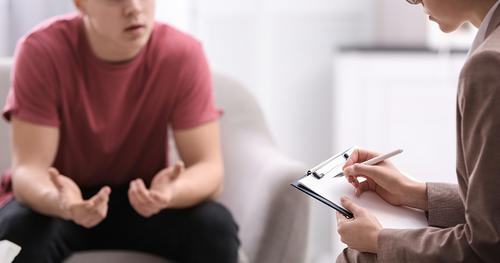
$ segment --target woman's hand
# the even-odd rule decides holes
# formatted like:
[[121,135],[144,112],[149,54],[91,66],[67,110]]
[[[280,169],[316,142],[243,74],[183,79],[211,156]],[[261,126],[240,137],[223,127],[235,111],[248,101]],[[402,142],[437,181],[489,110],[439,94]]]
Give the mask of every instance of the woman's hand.
[[[366,165],[360,164],[363,162],[378,156],[381,154],[361,149],[355,149],[347,161],[343,168],[346,179],[355,187],[355,195],[359,196],[366,191],[374,191],[387,202],[393,205],[402,206],[408,206],[424,210],[428,210],[427,203],[426,184],[413,180],[401,173],[389,160],[385,160],[375,165]],[[357,181],[359,177],[367,179],[362,182]]]
[[378,237],[382,227],[377,219],[365,209],[356,205],[353,201],[345,197],[341,197],[341,205],[353,213],[354,217],[353,219],[348,219],[337,211],[337,230],[341,237],[341,241],[349,247],[357,250],[363,252],[377,253],[378,245]]

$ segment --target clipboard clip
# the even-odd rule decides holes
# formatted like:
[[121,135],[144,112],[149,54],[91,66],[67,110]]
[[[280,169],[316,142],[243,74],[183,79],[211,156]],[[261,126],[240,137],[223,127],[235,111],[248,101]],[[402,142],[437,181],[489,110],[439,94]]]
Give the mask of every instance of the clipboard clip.
[[307,175],[311,175],[312,174],[315,178],[320,179],[324,177],[327,174],[336,168],[341,164],[343,165],[347,160],[354,150],[356,148],[353,146],[344,151],[333,156],[317,165],[311,169],[307,170]]

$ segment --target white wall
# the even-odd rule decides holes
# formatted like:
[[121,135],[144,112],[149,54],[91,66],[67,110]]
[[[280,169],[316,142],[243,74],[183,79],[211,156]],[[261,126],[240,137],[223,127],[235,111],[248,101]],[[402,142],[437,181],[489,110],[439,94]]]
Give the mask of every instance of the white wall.
[[190,0],[158,0],[156,3],[156,9],[155,16],[156,20],[168,23],[174,25],[178,28],[186,32],[191,32],[192,26],[191,19],[192,17],[190,11],[192,6]]
[[424,13],[420,5],[410,5],[404,0],[378,0],[375,9],[377,15],[375,19],[376,29],[375,36],[376,44],[380,45],[393,46],[401,45],[408,46],[422,46],[426,45],[426,37],[427,27],[426,22],[427,18]]
[[[219,0],[205,1],[191,1],[195,24],[192,30],[203,42],[213,69],[227,74],[243,82],[257,98],[262,106],[275,138],[280,148],[291,157],[302,161],[311,166],[332,154],[331,143],[332,138],[331,129],[330,99],[332,79],[331,53],[338,44],[372,43],[374,27],[371,1],[353,0],[346,2],[323,0],[302,1],[298,0]],[[312,202],[311,239],[308,262],[316,262],[324,255],[328,255],[331,248],[330,232],[332,231],[329,210],[316,202]]]
[[9,40],[7,44],[8,46],[9,54],[13,54],[17,41],[21,37],[29,31],[33,27],[42,21],[53,16],[67,13],[74,10],[74,8],[71,0],[35,0],[37,1],[29,0],[3,0],[9,2],[8,11],[9,27]]
[[342,3],[323,0],[305,1],[296,0],[288,1],[241,0],[237,1],[216,0],[196,2],[197,23],[194,31],[204,44],[213,69],[226,73],[242,81],[257,97],[262,105],[278,143],[290,155],[311,164],[329,155],[330,151],[323,142],[331,137],[326,124],[329,120],[328,111],[329,99],[326,95],[329,91],[332,78],[330,56],[335,46],[341,44],[371,42],[371,13],[359,0]]
[[9,4],[8,0],[0,0],[0,57],[8,56],[9,54],[9,42],[7,41],[9,38],[10,25],[9,20]]
[[454,48],[459,49],[469,49],[478,30],[472,24],[468,23],[461,26],[457,31],[450,33],[445,34],[440,30],[438,25],[434,22],[428,21],[427,30],[427,42],[429,46],[443,50]]

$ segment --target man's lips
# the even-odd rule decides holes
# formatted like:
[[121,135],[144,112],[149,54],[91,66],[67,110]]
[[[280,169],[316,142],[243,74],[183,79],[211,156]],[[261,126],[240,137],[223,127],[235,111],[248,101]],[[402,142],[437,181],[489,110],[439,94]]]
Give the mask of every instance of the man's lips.
[[126,28],[125,31],[132,31],[142,28],[144,28],[144,25],[140,25],[138,24],[136,25],[132,25]]

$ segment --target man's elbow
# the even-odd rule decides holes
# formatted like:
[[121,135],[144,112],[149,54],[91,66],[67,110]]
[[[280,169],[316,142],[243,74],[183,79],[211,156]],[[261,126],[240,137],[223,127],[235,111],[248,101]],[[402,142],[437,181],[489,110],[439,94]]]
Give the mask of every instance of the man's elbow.
[[23,193],[22,188],[23,190],[21,176],[22,171],[22,167],[14,167],[12,170],[11,182],[12,186],[12,190],[15,198],[18,202],[22,204],[26,204],[26,201],[23,195]]
[[27,205],[33,202],[37,202],[53,192],[50,186],[50,182],[47,182],[47,178],[44,178],[43,168],[41,168],[36,166],[19,165],[12,167],[12,176],[11,180],[13,193],[17,201],[22,204]]
[[216,166],[215,173],[217,178],[216,181],[216,187],[213,193],[210,197],[211,199],[215,199],[218,197],[219,197],[223,190],[224,186],[224,177],[225,173],[224,168],[222,164]]

